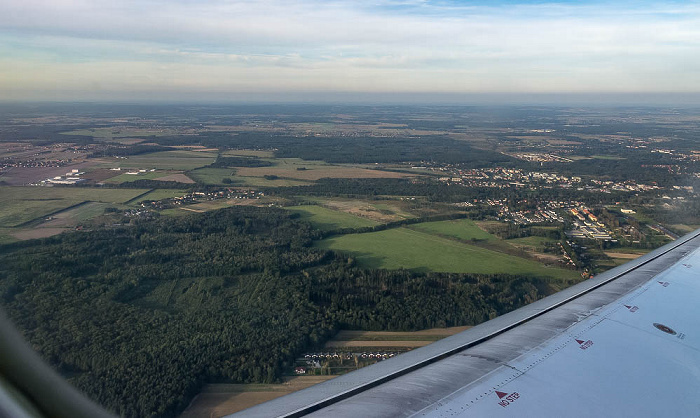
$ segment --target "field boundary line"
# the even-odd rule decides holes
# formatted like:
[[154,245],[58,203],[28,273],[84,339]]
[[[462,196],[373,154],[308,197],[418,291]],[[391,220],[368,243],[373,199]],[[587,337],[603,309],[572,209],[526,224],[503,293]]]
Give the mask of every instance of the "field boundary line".
[[14,228],[20,228],[28,226],[36,222],[38,222],[44,218],[56,215],[65,211],[73,209],[94,201],[90,200],[87,200],[80,202],[64,208],[54,211],[50,213],[39,216],[33,219],[11,227]]

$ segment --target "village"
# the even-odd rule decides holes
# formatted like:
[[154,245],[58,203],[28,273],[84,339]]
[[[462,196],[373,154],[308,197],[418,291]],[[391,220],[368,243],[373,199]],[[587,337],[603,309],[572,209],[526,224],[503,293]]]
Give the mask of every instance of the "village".
[[633,180],[622,182],[617,182],[593,179],[584,180],[579,176],[566,176],[554,173],[528,171],[521,169],[499,167],[478,169],[464,169],[447,165],[426,165],[427,169],[439,172],[444,175],[439,177],[438,181],[448,184],[460,185],[466,187],[478,187],[503,189],[516,188],[526,188],[530,190],[549,189],[553,188],[572,189],[583,191],[609,193],[614,191],[627,192],[644,192],[661,189],[656,185],[640,184]]

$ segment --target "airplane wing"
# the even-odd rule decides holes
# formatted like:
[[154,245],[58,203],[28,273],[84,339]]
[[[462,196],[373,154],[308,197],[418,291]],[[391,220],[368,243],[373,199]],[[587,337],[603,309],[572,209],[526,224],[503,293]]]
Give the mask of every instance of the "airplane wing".
[[642,257],[532,304],[430,345],[237,413],[231,417],[348,417],[573,416],[697,416],[700,412],[700,272],[700,229]]

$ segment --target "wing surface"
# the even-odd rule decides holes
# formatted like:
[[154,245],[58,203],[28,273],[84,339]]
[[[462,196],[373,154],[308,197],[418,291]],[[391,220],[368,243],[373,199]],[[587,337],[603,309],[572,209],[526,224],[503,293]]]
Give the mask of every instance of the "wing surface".
[[267,402],[234,415],[242,417],[302,416],[325,417],[392,417],[396,416],[443,417],[480,416],[697,416],[700,412],[700,289],[700,234],[698,230],[638,259],[544,299],[451,337],[301,391]]

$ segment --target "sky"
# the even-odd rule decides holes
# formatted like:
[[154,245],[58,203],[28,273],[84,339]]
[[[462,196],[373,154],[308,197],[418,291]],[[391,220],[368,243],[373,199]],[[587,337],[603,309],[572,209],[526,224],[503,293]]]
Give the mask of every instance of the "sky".
[[694,100],[700,97],[700,1],[529,1],[525,0],[463,1],[383,0],[370,1],[270,0],[242,1],[202,0],[3,0],[0,4],[0,100],[98,100],[259,101],[388,100],[461,102],[477,99],[510,100],[520,97],[627,97],[628,101],[676,98]]

